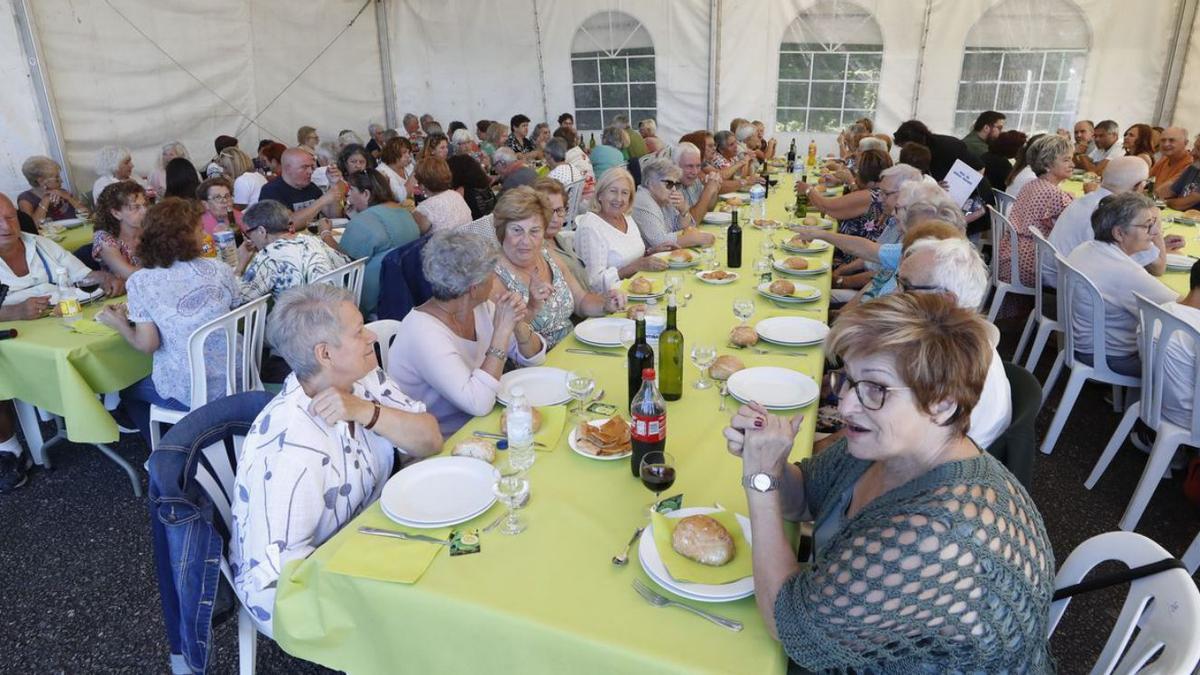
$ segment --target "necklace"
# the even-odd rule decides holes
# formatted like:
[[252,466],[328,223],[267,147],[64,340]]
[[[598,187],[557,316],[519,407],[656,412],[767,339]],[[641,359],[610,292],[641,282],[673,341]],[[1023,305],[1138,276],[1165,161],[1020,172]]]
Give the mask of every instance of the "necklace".
[[470,337],[463,322],[460,322],[453,312],[448,309],[438,300],[434,300],[430,305],[431,309],[436,309],[439,314],[444,317],[444,321],[451,330],[458,335],[464,337]]

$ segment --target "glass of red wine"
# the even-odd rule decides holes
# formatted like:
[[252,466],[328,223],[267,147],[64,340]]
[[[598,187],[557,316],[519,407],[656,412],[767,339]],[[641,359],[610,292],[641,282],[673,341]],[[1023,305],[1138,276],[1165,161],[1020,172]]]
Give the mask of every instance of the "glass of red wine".
[[674,457],[664,451],[655,450],[647,453],[642,458],[639,469],[639,475],[644,486],[655,493],[655,502],[651,505],[651,509],[655,509],[660,501],[662,492],[671,488],[675,482],[676,472]]

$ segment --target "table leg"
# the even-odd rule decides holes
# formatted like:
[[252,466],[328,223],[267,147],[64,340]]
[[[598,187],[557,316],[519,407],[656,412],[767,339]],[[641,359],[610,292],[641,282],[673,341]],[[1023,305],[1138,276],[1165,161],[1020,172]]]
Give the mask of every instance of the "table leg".
[[37,465],[48,469],[52,467],[46,452],[46,448],[64,437],[61,417],[53,416],[56,426],[56,434],[49,439],[43,439],[40,427],[38,412],[32,404],[19,400],[14,400],[18,419],[33,459]]
[[127,474],[131,482],[135,497],[142,497],[143,494],[140,482],[140,477],[132,465],[131,465],[106,444],[96,443],[95,447],[108,457],[112,461],[122,468]]

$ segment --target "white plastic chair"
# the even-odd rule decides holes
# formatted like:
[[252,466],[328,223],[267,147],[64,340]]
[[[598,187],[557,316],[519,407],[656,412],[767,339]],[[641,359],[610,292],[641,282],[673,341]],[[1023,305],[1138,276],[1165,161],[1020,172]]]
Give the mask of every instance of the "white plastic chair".
[[499,243],[496,236],[493,218],[492,214],[487,214],[478,219],[461,226],[460,229],[477,234],[484,237],[493,242]]
[[[1065,335],[1064,346],[1055,362],[1044,390],[1048,393],[1064,363],[1071,369],[1071,373],[1041,448],[1043,455],[1051,453],[1083,385],[1088,379],[1120,387],[1141,387],[1141,378],[1122,375],[1112,371],[1107,362],[1105,303],[1099,291],[1091,281],[1068,263],[1061,255],[1055,255],[1058,271],[1058,318]],[[1091,325],[1092,339],[1090,344],[1078,344],[1074,328],[1076,311],[1081,297],[1090,297],[1091,317],[1085,317]],[[1089,366],[1076,358],[1076,352],[1092,353],[1094,365]],[[1119,397],[1114,389],[1114,405],[1119,407]]]
[[996,205],[996,209],[1007,218],[1010,212],[1012,206],[1015,202],[1015,196],[1011,195],[1005,191],[993,187],[992,190]]
[[[263,389],[259,369],[262,357],[268,301],[271,296],[266,295],[249,302],[197,328],[189,338],[188,351],[189,357],[191,410],[199,408],[208,401],[207,367],[224,368],[225,395]],[[162,433],[161,424],[175,424],[191,411],[177,411],[153,405],[150,409],[150,422],[151,450],[156,449]],[[223,364],[208,364],[204,351],[204,343],[212,335],[224,336],[226,359]]]
[[[1027,340],[1035,324],[1037,328],[1029,355],[1025,363],[1025,369],[1032,373],[1036,368],[1049,337],[1053,332],[1061,331],[1058,321],[1046,315],[1043,304],[1044,290],[1041,262],[1044,258],[1053,261],[1057,251],[1036,226],[1029,229],[1034,237],[1038,263],[1035,274],[1034,310],[1030,315],[1016,351],[1013,356],[1013,362],[1017,361],[1023,352]],[[1054,385],[1048,378],[1044,388],[1047,390]]]
[[348,290],[354,295],[354,302],[356,306],[360,304],[363,286],[363,280],[366,264],[370,258],[364,257],[337,268],[325,274],[311,280],[311,283],[324,283],[336,285]]
[[377,339],[379,365],[386,373],[388,369],[388,354],[391,346],[401,327],[401,322],[393,319],[381,319],[368,323],[365,327],[376,335]]
[[[1024,285],[1020,280],[1018,237],[1015,229],[1006,217],[991,205],[987,206],[991,214],[991,245],[992,249],[991,284],[994,289],[994,294],[988,314],[988,321],[993,322],[1007,294],[1031,296],[1035,295],[1035,289]],[[1010,245],[1010,259],[1009,270],[1010,281],[1003,281],[1000,277],[1000,245],[1002,238],[1007,238]]]
[[[1193,406],[1188,426],[1183,428],[1162,416],[1166,364],[1170,358],[1167,348],[1171,340],[1192,341],[1193,345],[1200,347],[1200,331],[1136,292],[1141,328],[1139,343],[1143,361],[1141,379],[1142,395],[1140,400],[1130,404],[1084,485],[1092,490],[1128,436],[1138,418],[1157,433],[1142,475],[1120,524],[1122,529],[1131,531],[1135,529],[1161,479],[1169,468],[1171,461],[1180,444],[1200,446],[1200,406]],[[1200,359],[1192,364],[1193,401],[1200,401]]]
[[[1184,569],[1170,569],[1132,581],[1120,614],[1091,673],[1099,674],[1144,672],[1151,673],[1191,673],[1200,660],[1200,635],[1196,627],[1200,619],[1200,591]],[[1153,541],[1136,533],[1116,531],[1100,534],[1081,543],[1063,563],[1055,579],[1055,587],[1060,588],[1078,583],[1098,564],[1111,560],[1120,561],[1132,568],[1171,558],[1167,551]],[[1052,603],[1047,634],[1052,635],[1072,599],[1065,598]],[[1147,668],[1147,661],[1155,657],[1154,663]]]
[[575,216],[579,214],[579,210],[582,200],[585,183],[585,179],[581,179],[571,183],[566,186],[567,198],[567,215],[565,221],[568,224],[573,223]]
[[1200,534],[1198,534],[1189,547],[1181,559],[1185,565],[1190,575],[1195,575],[1200,567]]

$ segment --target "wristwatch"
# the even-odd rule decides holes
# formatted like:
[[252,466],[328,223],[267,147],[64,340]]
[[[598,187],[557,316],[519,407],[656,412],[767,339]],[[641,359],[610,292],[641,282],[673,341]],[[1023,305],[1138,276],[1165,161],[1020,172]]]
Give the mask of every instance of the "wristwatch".
[[743,477],[743,487],[749,488],[762,493],[766,493],[778,489],[779,480],[770,474],[763,472],[752,474]]

